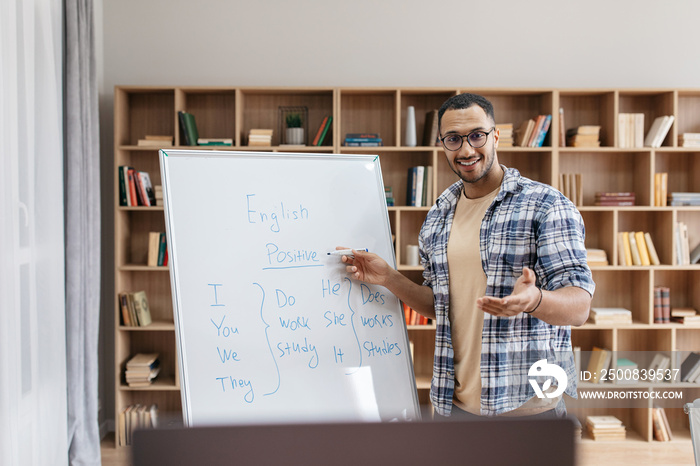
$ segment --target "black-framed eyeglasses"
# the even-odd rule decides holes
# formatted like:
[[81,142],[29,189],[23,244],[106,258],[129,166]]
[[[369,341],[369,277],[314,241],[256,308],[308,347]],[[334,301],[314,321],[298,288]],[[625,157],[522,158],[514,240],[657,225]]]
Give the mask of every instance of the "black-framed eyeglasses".
[[450,134],[440,139],[446,150],[453,151],[458,151],[462,148],[464,137],[470,146],[475,149],[483,147],[486,144],[489,134],[494,131],[495,127],[488,131],[483,131],[479,130],[473,131],[465,135],[454,134]]

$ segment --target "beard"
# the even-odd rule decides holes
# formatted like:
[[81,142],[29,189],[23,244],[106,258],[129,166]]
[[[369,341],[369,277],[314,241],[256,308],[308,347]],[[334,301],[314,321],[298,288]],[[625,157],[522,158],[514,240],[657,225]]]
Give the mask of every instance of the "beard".
[[485,163],[485,165],[480,173],[470,173],[466,175],[456,167],[459,159],[455,159],[454,162],[448,162],[453,172],[465,183],[475,183],[481,180],[491,172],[496,158],[494,147],[486,153],[484,154],[479,154],[480,160],[476,163],[480,163],[482,159]]

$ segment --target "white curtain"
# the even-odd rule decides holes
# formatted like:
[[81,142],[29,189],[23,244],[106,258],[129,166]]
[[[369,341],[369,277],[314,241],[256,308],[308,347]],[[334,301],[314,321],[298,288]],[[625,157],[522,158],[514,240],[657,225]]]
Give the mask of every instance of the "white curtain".
[[60,465],[68,463],[66,415],[65,275],[64,268],[64,220],[62,109],[62,0],[0,0],[0,415],[0,465]]

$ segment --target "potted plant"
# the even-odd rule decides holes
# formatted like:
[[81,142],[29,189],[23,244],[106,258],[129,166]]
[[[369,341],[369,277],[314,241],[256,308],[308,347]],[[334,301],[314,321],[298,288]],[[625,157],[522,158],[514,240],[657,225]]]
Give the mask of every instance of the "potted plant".
[[300,145],[304,144],[304,132],[302,116],[300,113],[288,113],[285,118],[286,126],[286,143]]

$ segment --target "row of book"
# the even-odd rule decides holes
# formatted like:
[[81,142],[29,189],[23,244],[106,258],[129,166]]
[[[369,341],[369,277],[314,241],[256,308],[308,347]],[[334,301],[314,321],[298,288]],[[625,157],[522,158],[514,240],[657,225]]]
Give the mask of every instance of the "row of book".
[[666,206],[667,204],[668,172],[658,172],[654,174],[654,206]]
[[332,121],[333,119],[332,115],[326,115],[322,121],[311,144],[313,146],[322,146],[327,136],[332,125]]
[[125,372],[125,380],[129,387],[147,387],[151,385],[160,372],[160,362],[158,353],[138,353],[127,361]]
[[155,192],[148,172],[142,171],[138,171],[130,166],[123,165],[118,167],[119,187],[119,206],[156,206],[156,201]]
[[617,147],[622,148],[639,148],[644,146],[645,139],[644,138],[644,113],[618,113],[618,136]]
[[636,193],[627,191],[629,192],[596,192],[595,194],[594,205],[599,206],[631,206],[635,205]]
[[674,121],[674,115],[665,115],[663,116],[656,117],[649,130],[644,141],[644,146],[648,147],[657,148],[661,146],[669,131]]
[[698,243],[691,251],[690,246],[689,231],[688,226],[685,222],[679,221],[674,225],[675,246],[674,259],[675,265],[688,265],[700,263],[700,243]]
[[184,111],[178,111],[178,119],[180,126],[182,136],[181,141],[184,142],[184,145],[193,146],[197,145],[199,135],[194,115],[191,113]]
[[653,433],[655,440],[664,442],[673,440],[673,436],[667,416],[664,408],[655,405],[652,409],[652,417]]
[[428,325],[432,323],[431,319],[427,318],[427,317],[420,314],[409,306],[402,302],[406,325]]
[[137,291],[135,292],[120,292],[118,296],[121,313],[121,325],[129,327],[141,327],[150,325],[152,321],[148,299],[145,291]]
[[376,147],[383,146],[383,141],[379,133],[346,133],[343,143],[344,146],[359,147]]
[[575,206],[583,206],[583,192],[582,173],[559,173],[559,182],[560,190],[564,196],[568,198]]
[[668,323],[671,321],[670,296],[670,288],[665,286],[655,286],[653,290],[653,309],[654,323]]
[[166,232],[149,232],[148,241],[147,266],[151,267],[162,266],[167,266],[169,257],[167,245]]
[[549,130],[552,118],[551,114],[544,115],[538,115],[537,117],[526,120],[521,125],[515,132],[515,137],[514,142],[516,146],[523,147],[542,147],[544,143],[544,140]]
[[157,404],[146,405],[138,404],[133,404],[123,409],[119,414],[117,430],[117,440],[119,446],[128,446],[132,444],[133,432],[137,429],[154,428],[158,428],[158,408]]
[[639,266],[660,265],[659,257],[649,232],[635,231],[637,232],[617,232],[618,252],[618,263],[622,266]]
[[408,168],[407,181],[406,206],[428,206],[432,205],[433,178],[433,166],[416,166]]

